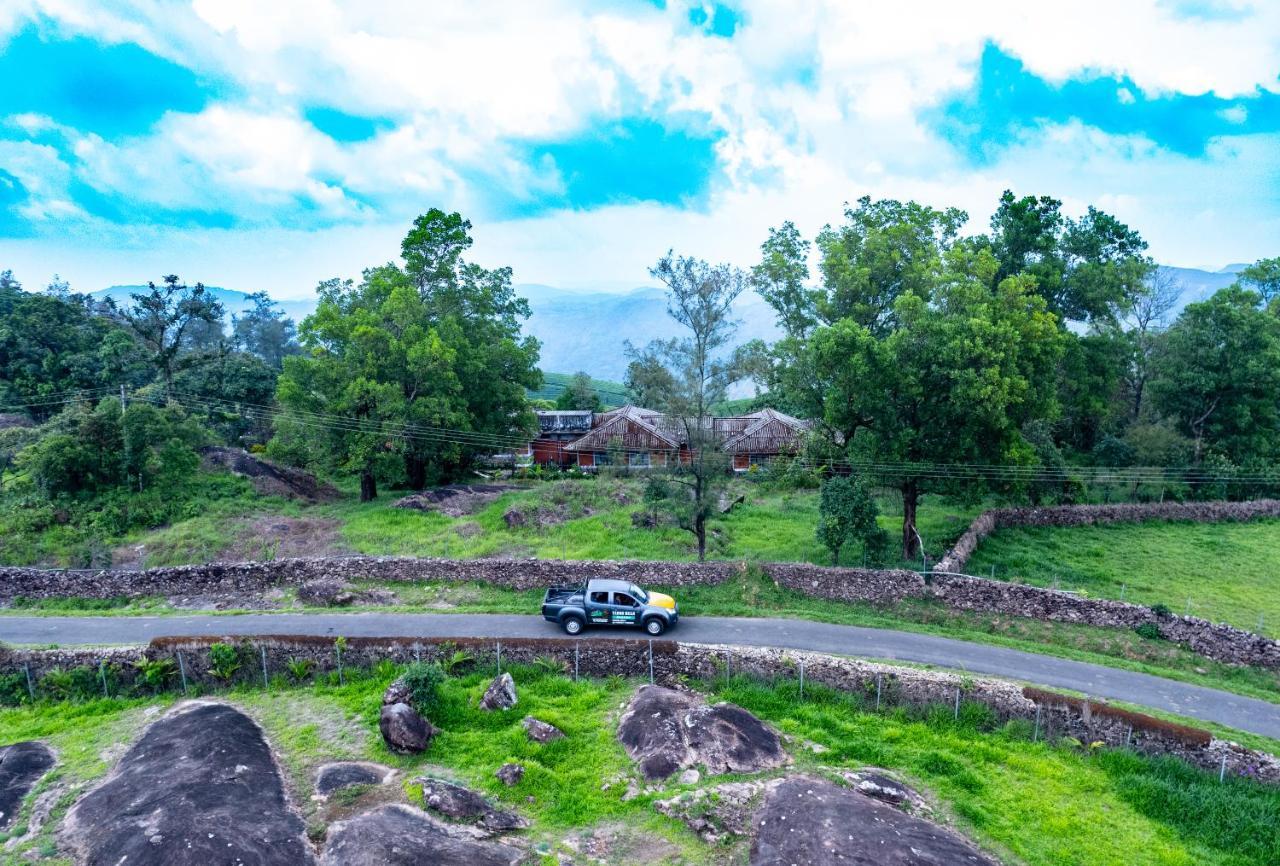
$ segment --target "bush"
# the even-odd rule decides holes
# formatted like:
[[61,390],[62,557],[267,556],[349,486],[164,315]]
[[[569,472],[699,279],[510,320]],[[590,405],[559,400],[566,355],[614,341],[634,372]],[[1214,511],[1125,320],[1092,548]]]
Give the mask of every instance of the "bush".
[[141,687],[157,693],[165,689],[178,671],[174,659],[164,658],[151,659],[143,658],[134,662],[134,666],[137,671],[137,681]]
[[1150,610],[1156,617],[1165,618],[1170,617],[1172,613],[1171,609],[1166,605],[1162,603],[1157,603],[1150,606]]
[[1162,640],[1163,636],[1157,624],[1153,622],[1144,622],[1135,627],[1135,632],[1141,637],[1152,640]]
[[409,665],[401,679],[409,690],[411,704],[422,716],[430,718],[440,705],[440,690],[445,678],[445,673],[438,663],[415,662]]
[[225,681],[230,681],[242,666],[239,649],[233,645],[222,643],[213,643],[209,649],[209,671],[215,678]]

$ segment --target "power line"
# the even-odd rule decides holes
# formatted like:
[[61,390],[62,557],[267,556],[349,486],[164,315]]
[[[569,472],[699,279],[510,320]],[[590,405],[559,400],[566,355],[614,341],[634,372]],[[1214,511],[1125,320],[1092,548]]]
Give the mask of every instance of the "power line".
[[[1096,483],[1142,484],[1147,483],[1178,484],[1280,484],[1280,469],[1228,475],[1208,473],[1193,467],[1046,467],[991,464],[830,460],[795,457],[792,464],[811,470],[842,469],[884,477],[913,478],[932,481],[1041,482],[1066,481],[1074,479]],[[532,443],[533,437],[397,422],[278,407],[173,390],[168,395],[157,392],[144,395],[134,394],[133,398],[161,405],[170,401],[196,412],[233,412],[271,423],[283,418],[302,426],[337,433],[359,432],[397,437],[437,445],[452,445],[479,450],[524,450]],[[622,448],[621,454],[662,453],[679,460],[679,455],[699,456],[699,451],[680,448]],[[92,393],[88,390],[63,402],[74,402]],[[108,393],[110,387],[91,390]]]

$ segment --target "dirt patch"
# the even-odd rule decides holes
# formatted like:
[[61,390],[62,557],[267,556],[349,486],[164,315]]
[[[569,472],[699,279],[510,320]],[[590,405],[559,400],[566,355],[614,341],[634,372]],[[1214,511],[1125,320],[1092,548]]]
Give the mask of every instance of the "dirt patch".
[[506,493],[519,488],[513,485],[485,484],[466,485],[458,484],[435,488],[408,495],[393,503],[393,507],[407,509],[436,511],[450,517],[459,517],[475,513]]
[[309,517],[298,518],[273,515],[240,519],[235,543],[228,552],[238,559],[259,560],[339,555],[351,552],[340,542],[340,524],[337,520]]
[[201,449],[202,462],[208,467],[225,469],[237,475],[249,478],[257,491],[265,495],[275,495],[312,502],[331,502],[340,498],[340,492],[331,485],[320,481],[309,473],[302,470],[277,464],[243,450],[216,446],[207,446]]

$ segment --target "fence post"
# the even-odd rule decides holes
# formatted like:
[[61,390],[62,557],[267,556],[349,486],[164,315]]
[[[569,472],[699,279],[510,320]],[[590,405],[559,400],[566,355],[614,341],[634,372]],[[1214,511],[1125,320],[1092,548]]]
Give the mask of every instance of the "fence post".
[[731,654],[727,649],[725,653],[726,661],[726,686],[731,678]]
[[1038,741],[1041,719],[1041,705],[1037,704],[1036,708],[1035,725],[1033,736],[1033,743]]
[[957,722],[958,720],[961,698],[961,691],[960,687],[956,687],[954,717]]
[[421,663],[421,645],[415,641],[414,648],[415,660],[417,663]]
[[1225,778],[1226,764],[1227,760],[1227,756],[1224,752],[1221,763],[1220,769],[1219,780],[1220,784],[1224,782]]
[[342,662],[342,648],[340,643],[335,642],[335,651],[337,666],[337,670],[340,685],[345,685]]
[[879,711],[881,707],[882,683],[882,674],[877,672],[876,679],[876,711]]
[[653,648],[653,641],[649,639],[648,646],[648,657],[649,679],[651,685],[654,685],[654,671]]
[[109,695],[105,670],[105,660],[100,659],[99,670],[103,691],[104,698],[109,698]]
[[501,644],[500,640],[496,642],[496,659],[497,675],[501,676],[502,671],[501,664]]
[[804,692],[804,684],[805,664],[804,659],[800,659],[799,664],[799,695],[801,700],[803,700]]
[[183,694],[186,695],[188,691],[187,676],[186,676],[184,660],[181,651],[176,651],[179,666],[181,683],[182,684]]
[[265,650],[265,646],[261,646],[260,651],[264,689],[265,690],[269,690],[269,686],[267,668],[267,663]]
[[26,680],[30,698],[34,704],[35,698],[35,694],[32,676],[30,670],[29,663],[23,665],[26,676]]
[[1128,749],[1131,743],[1133,728],[1132,724],[1130,724],[1127,730],[1125,742],[1125,748]]
[[575,641],[574,650],[574,678],[575,682],[579,682],[579,672],[580,650],[580,641]]

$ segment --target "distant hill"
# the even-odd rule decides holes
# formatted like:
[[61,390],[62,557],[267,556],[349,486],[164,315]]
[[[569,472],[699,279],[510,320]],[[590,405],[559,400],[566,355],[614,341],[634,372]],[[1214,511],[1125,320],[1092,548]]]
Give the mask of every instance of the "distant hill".
[[[540,284],[517,284],[515,291],[529,301],[532,314],[524,329],[542,343],[541,367],[551,371],[566,377],[581,369],[602,381],[596,385],[606,403],[615,404],[618,397],[604,394],[624,379],[628,361],[623,346],[627,340],[639,347],[654,339],[664,339],[680,334],[680,327],[667,316],[665,292],[655,287],[639,287],[627,292],[573,291]],[[1195,269],[1162,266],[1162,270],[1176,278],[1184,288],[1175,313],[1188,303],[1202,300],[1233,282],[1244,264],[1231,264],[1216,272]],[[774,340],[780,335],[773,310],[755,293],[745,294],[735,309],[740,322],[739,342],[755,339]],[[248,293],[219,287],[207,287],[224,303],[229,315],[249,308]],[[314,298],[279,301],[281,308],[298,323],[316,307]],[[95,298],[112,297],[119,303],[128,303],[130,293],[143,290],[143,286],[115,286],[92,293]],[[538,395],[554,399],[553,386]]]

